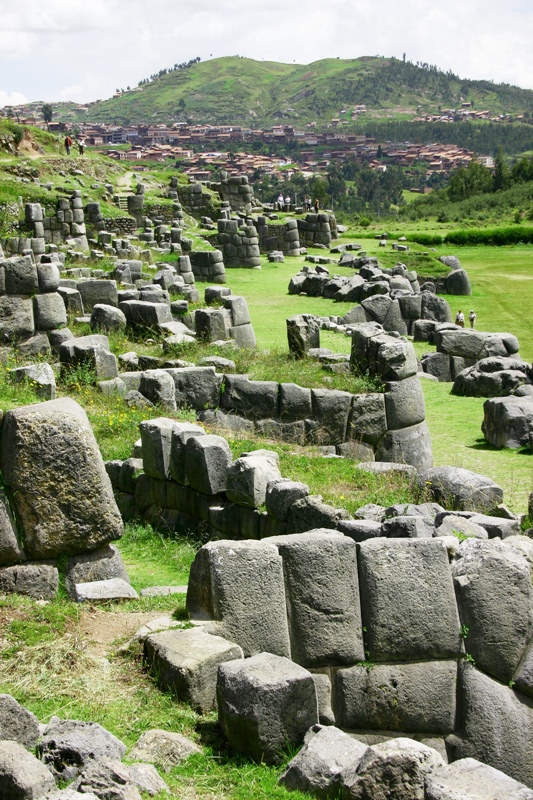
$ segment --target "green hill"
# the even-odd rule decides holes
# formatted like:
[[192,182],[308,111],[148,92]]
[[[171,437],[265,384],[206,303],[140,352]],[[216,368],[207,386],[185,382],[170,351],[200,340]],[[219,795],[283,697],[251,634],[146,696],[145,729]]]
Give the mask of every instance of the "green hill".
[[[487,110],[494,114],[530,114],[533,110],[533,91],[489,81],[464,80],[450,72],[444,72],[435,67],[379,57],[363,57],[351,60],[325,59],[306,65],[292,65],[261,61],[238,57],[224,57],[194,64],[185,68],[170,71],[119,96],[92,104],[79,118],[94,121],[122,123],[185,121],[262,127],[285,121],[300,125],[315,121],[319,124],[330,122],[332,118],[351,120],[354,105],[366,105],[367,111],[363,118],[411,119],[419,113],[438,113],[440,109],[455,108],[466,102],[477,110]],[[65,108],[60,104],[55,117],[73,119],[72,106]]]

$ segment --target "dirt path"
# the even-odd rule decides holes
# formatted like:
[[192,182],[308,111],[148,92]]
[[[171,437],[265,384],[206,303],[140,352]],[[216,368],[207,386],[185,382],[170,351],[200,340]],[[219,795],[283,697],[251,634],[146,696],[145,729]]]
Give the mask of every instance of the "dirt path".
[[148,612],[107,612],[92,606],[83,612],[80,620],[76,627],[78,632],[88,639],[89,651],[96,656],[105,657],[113,652],[117,644],[125,643],[143,625],[150,620],[156,618],[164,613],[156,611]]

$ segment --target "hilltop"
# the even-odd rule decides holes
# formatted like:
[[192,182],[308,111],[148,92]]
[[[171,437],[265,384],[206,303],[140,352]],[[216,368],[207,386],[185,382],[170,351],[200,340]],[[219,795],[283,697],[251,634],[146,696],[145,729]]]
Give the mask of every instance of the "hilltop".
[[328,124],[333,118],[347,123],[374,119],[410,120],[466,106],[472,110],[487,111],[490,116],[510,115],[514,119],[533,115],[533,91],[485,80],[467,80],[428,64],[415,64],[393,58],[365,57],[354,59],[323,59],[308,65],[286,64],[248,59],[235,56],[214,59],[161,73],[111,98],[79,107],[67,103],[55,105],[55,119],[72,121],[109,122],[124,124],[139,122],[194,122],[261,127],[283,122]]

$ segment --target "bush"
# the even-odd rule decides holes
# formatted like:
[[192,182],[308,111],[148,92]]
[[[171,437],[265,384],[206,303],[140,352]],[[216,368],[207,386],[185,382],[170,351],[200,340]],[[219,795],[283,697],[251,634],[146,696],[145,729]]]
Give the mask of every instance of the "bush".
[[528,227],[517,225],[512,227],[485,229],[474,228],[467,230],[458,230],[448,233],[444,238],[444,243],[466,246],[471,245],[483,245],[498,246],[511,245],[521,243],[533,243],[533,227]]

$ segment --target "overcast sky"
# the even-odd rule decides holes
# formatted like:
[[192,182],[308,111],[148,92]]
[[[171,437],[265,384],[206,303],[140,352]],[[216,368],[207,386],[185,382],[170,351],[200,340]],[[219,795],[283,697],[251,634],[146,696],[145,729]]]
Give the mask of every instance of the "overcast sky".
[[159,69],[200,56],[202,60],[229,55],[304,64],[327,57],[355,58],[362,55],[406,56],[408,60],[427,62],[466,78],[485,78],[533,89],[533,3],[529,0],[448,0],[439,4],[432,0],[250,0],[242,4],[217,0],[0,0],[0,106],[32,100],[85,102],[109,97],[117,87],[133,86]]

